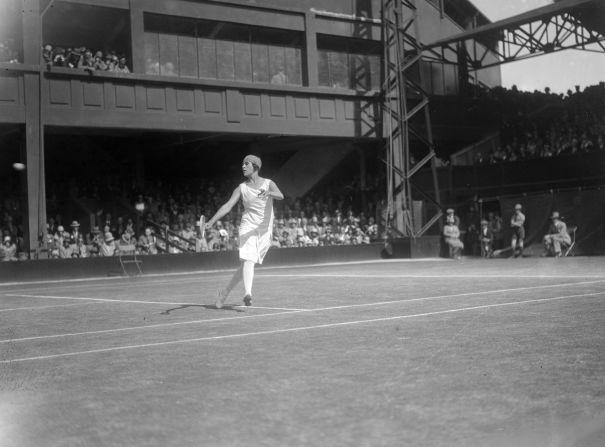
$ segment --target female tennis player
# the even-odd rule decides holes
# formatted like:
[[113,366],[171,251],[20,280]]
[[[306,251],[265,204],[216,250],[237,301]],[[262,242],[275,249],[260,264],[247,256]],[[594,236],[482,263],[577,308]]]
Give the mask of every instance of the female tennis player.
[[252,287],[255,263],[261,264],[271,244],[274,214],[273,209],[273,199],[282,200],[284,196],[273,181],[260,177],[259,172],[262,165],[261,159],[254,155],[248,155],[243,159],[242,170],[246,181],[240,184],[233,192],[230,199],[226,202],[206,224],[207,229],[212,227],[216,221],[220,219],[230,211],[241,198],[244,208],[239,230],[239,251],[240,265],[226,287],[218,291],[216,307],[220,309],[233,288],[243,279],[245,292],[243,300],[246,306],[250,306],[252,299]]

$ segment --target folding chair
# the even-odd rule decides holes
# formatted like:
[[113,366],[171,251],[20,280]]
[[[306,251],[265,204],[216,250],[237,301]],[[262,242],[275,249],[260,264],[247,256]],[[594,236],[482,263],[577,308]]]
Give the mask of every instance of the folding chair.
[[131,244],[132,245],[123,245],[119,247],[119,261],[124,275],[130,276],[126,268],[126,264],[135,264],[137,268],[139,274],[142,274],[141,266],[143,262],[142,260],[138,259],[135,245]]
[[572,249],[574,248],[576,241],[576,234],[578,227],[576,226],[570,226],[572,227],[568,227],[567,231],[571,238],[571,242],[569,246],[565,249],[564,256],[566,257],[570,255],[570,253],[573,257]]

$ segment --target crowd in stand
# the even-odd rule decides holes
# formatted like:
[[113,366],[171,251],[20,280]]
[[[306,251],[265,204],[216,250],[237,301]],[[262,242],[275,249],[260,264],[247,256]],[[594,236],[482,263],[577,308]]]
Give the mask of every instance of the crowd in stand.
[[104,71],[120,73],[130,73],[125,55],[118,55],[116,51],[110,50],[103,54],[103,51],[90,49],[83,46],[70,48],[54,47],[50,44],[46,44],[43,48],[42,53],[43,61],[49,69],[52,67],[62,67],[83,69],[89,71]]
[[[116,180],[113,184],[101,185],[92,181],[87,187],[82,186],[79,194],[93,198],[96,203],[104,202],[101,191],[126,203],[120,216],[114,216],[100,209],[96,212],[94,224],[89,232],[80,232],[80,222],[64,223],[60,213],[60,205],[56,204],[56,192],[49,190],[47,209],[56,217],[48,216],[45,245],[50,258],[63,258],[101,256],[112,256],[122,252],[144,254],[175,253],[232,250],[238,248],[238,227],[242,209],[237,207],[201,236],[198,220],[201,215],[211,216],[231,193],[229,188],[218,186],[215,181],[203,180],[195,187],[185,184],[170,184],[159,182],[147,185],[145,194],[129,193],[129,186]],[[300,199],[288,199],[276,204],[272,247],[311,247],[333,245],[350,245],[367,244],[385,236],[379,233],[373,199],[365,210],[357,211],[353,204],[352,190],[356,188],[355,181],[320,195],[311,193]],[[6,210],[2,224],[4,238],[10,236],[16,251],[10,256],[0,255],[4,260],[15,259],[22,246],[22,231],[13,224],[11,214]]]
[[515,90],[494,89],[494,94],[504,110],[502,127],[500,131],[501,145],[488,154],[478,152],[476,158],[477,164],[496,163],[537,158],[543,158],[599,151],[605,153],[605,82],[595,86],[588,87],[582,91],[577,86],[574,91],[569,90],[566,95],[554,95],[547,89],[545,93],[536,92],[532,94],[519,92]]

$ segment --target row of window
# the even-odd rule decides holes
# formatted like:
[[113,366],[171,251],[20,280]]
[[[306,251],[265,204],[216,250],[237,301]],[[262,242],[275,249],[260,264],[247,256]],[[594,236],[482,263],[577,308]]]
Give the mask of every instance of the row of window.
[[[303,55],[304,36],[301,32],[280,30],[263,27],[169,17],[147,14],[145,18],[145,70],[147,74],[240,81],[254,83],[268,83],[300,86],[304,84]],[[323,36],[318,36],[318,59],[319,85],[328,87],[367,90],[380,88],[380,45],[374,42]]]

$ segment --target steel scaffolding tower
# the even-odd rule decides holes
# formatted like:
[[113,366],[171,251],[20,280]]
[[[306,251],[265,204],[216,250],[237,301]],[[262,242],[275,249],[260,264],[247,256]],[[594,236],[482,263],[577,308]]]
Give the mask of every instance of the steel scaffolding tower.
[[[415,0],[382,0],[382,37],[384,52],[384,79],[383,86],[384,104],[383,123],[386,147],[388,214],[387,223],[398,235],[414,238],[423,235],[442,216],[435,162],[435,154],[431,126],[428,95],[423,87],[421,60],[422,51],[418,30],[417,10]],[[437,212],[424,223],[422,215],[415,215],[412,196],[412,187],[416,188],[423,198],[437,206]],[[434,193],[432,196],[414,185],[413,176],[429,162],[432,168]],[[409,146],[413,140],[416,155],[421,154],[420,159],[416,163]]]

